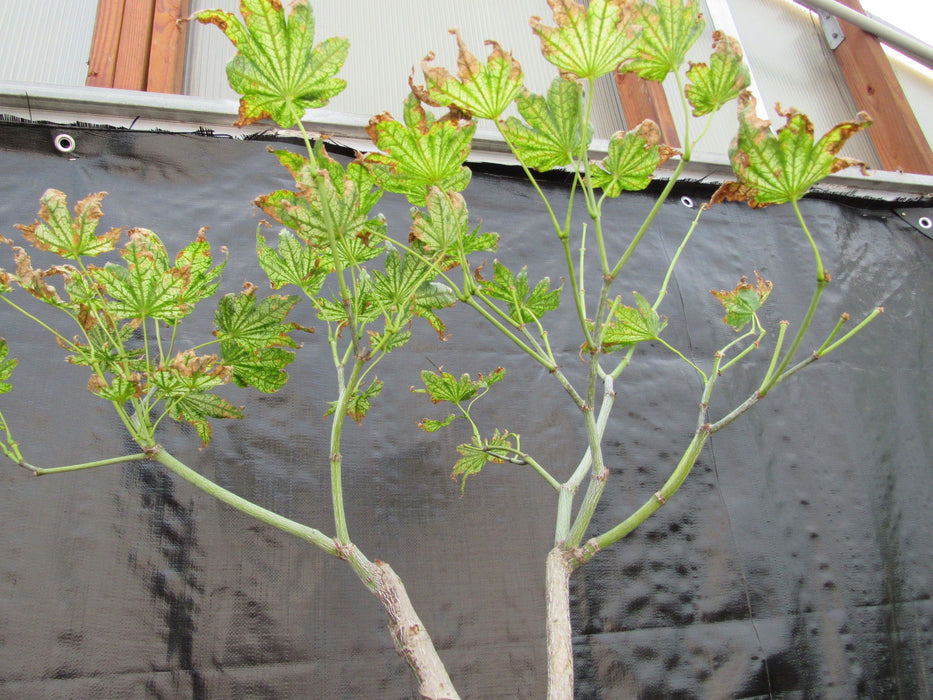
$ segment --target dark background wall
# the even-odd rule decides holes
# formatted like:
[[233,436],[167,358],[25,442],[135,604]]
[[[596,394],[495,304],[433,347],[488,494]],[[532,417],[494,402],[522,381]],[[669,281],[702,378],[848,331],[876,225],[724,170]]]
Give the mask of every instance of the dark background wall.
[[[575,574],[572,582],[578,698],[929,698],[933,681],[933,461],[930,341],[933,242],[877,203],[807,200],[802,205],[833,278],[812,334],[817,343],[844,310],[857,319],[879,304],[888,310],[859,339],[784,384],[744,419],[716,435],[678,495],[637,532]],[[135,463],[37,479],[9,463],[0,472],[0,696],[28,698],[415,698],[407,670],[391,646],[381,609],[342,563],[227,508],[151,464]],[[553,532],[554,502],[546,483],[512,466],[489,467],[468,482],[464,496],[448,477],[462,433],[427,435],[413,426],[424,415],[438,416],[425,398],[408,392],[424,367],[475,373],[505,365],[509,374],[482,412],[483,424],[521,432],[524,446],[566,479],[585,446],[572,406],[554,381],[492,335],[474,316],[457,309],[444,313],[454,336],[443,344],[427,326],[378,372],[387,385],[362,428],[348,428],[344,453],[351,536],[368,555],[386,560],[399,572],[464,698],[541,698],[545,686],[543,564]],[[206,225],[213,244],[231,249],[222,292],[265,279],[254,261],[255,197],[291,183],[262,143],[196,136],[69,129],[79,144],[72,160],[55,152],[48,127],[0,124],[0,233],[14,237],[13,223],[31,223],[47,186],[65,190],[72,205],[88,193],[107,190],[102,226],[144,226],[161,234],[173,254]],[[326,342],[312,335],[291,369],[292,382],[278,395],[230,394],[247,408],[248,420],[215,424],[215,440],[205,450],[185,427],[167,426],[161,442],[191,466],[228,488],[297,520],[330,531],[325,407],[335,394]],[[701,364],[731,337],[710,289],[726,289],[757,269],[776,286],[762,317],[772,330],[782,318],[798,323],[809,299],[813,265],[808,246],[786,206],[755,212],[742,205],[721,205],[706,214],[678,269],[663,311],[671,322],[663,337]],[[3,308],[0,331],[21,363],[1,406],[31,463],[52,466],[135,452],[106,405],[87,394],[85,370],[71,367],[43,331]],[[687,366],[660,348],[644,347],[623,376],[617,410],[607,434],[611,479],[593,529],[611,527],[656,490],[673,467],[693,428],[700,384]],[[531,189],[512,171],[477,172],[466,194],[472,218],[503,235],[498,257],[514,268],[528,264],[530,278],[557,277],[561,255]],[[679,192],[661,211],[619,291],[652,294],[695,211],[680,203],[681,194],[700,202],[710,193],[696,186]],[[718,384],[711,409],[715,418],[757,386],[768,349]],[[611,202],[612,244],[620,251],[652,202],[645,194]],[[551,337],[572,377],[584,373],[569,307],[556,316]],[[404,237],[410,220],[406,202],[387,196],[380,204],[396,237]],[[550,181],[547,192],[560,199],[564,184]],[[313,325],[313,316],[302,307],[295,319]],[[210,312],[190,337],[209,330]]]

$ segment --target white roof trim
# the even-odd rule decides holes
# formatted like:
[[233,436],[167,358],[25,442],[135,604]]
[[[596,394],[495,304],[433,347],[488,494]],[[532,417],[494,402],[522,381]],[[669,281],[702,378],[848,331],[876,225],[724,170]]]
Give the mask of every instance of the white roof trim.
[[[65,125],[84,122],[143,131],[155,130],[189,132],[200,128],[239,137],[270,132],[286,137],[298,136],[298,132],[263,124],[254,124],[242,130],[232,126],[238,114],[238,101],[92,87],[68,87],[0,81],[0,115]],[[815,188],[817,192],[879,200],[907,202],[933,199],[933,176],[878,171],[862,174],[853,168],[831,176]],[[329,137],[336,143],[362,152],[374,150],[365,130],[369,117],[320,109],[308,112],[305,124],[309,130]],[[477,129],[470,161],[516,165],[498,132],[488,127]],[[715,160],[708,158],[688,164],[682,180],[708,184],[718,184],[734,177],[725,156]],[[593,141],[591,152],[597,159],[606,153],[608,141]],[[662,178],[674,168],[666,168],[659,174]]]

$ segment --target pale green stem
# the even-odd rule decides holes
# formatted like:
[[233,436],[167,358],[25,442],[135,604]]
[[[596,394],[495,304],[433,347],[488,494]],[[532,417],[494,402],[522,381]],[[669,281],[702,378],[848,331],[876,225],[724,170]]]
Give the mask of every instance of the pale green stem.
[[[616,396],[614,389],[614,378],[611,374],[603,377],[604,385],[602,403],[596,421],[596,431],[601,441],[606,428]],[[574,494],[590,469],[592,464],[592,449],[588,447],[571,477],[564,483]]]
[[769,381],[773,375],[779,359],[781,350],[789,323],[787,320],[781,320],[778,335],[772,355],[770,363],[762,382],[762,386]]
[[573,295],[579,323],[587,344],[592,345],[592,341],[586,321],[584,280],[583,269],[583,259],[585,251],[585,237],[586,229],[584,225],[583,234],[579,251],[579,283],[573,260],[573,253],[570,248],[568,238],[562,238],[561,243],[564,251],[566,267],[568,271],[569,281]]
[[659,337],[655,339],[689,365],[700,374],[705,383],[707,380],[707,375],[695,364],[675,348]]
[[[506,448],[493,448],[486,451],[497,458],[514,464],[530,466],[553,488],[560,493],[562,485],[541,465],[529,455],[519,450],[515,449],[510,450]],[[515,458],[510,457],[509,454],[514,454]]]
[[707,408],[721,357],[717,356],[709,379],[705,384],[700,403],[695,433],[678,464],[664,485],[635,512],[615,527],[606,532],[591,539],[581,554],[581,564],[598,551],[611,545],[632,531],[669,500],[684,482],[695,464],[711,431],[706,419]]
[[676,79],[678,96],[679,94],[684,115],[684,137],[683,142],[684,146],[683,161],[689,161],[691,157],[693,145],[690,140],[690,133],[691,117],[690,108],[680,73],[677,70],[673,71]]
[[151,459],[160,463],[201,490],[228,505],[264,523],[308,542],[331,555],[340,556],[339,546],[332,539],[316,529],[306,526],[260,506],[233,493],[191,469],[158,445],[148,453]]
[[359,384],[359,377],[363,364],[363,360],[357,359],[354,363],[350,378],[338,398],[334,411],[330,440],[331,490],[336,532],[336,539],[339,544],[348,544],[350,540],[344,505],[342,482],[342,469],[341,438],[348,404]]
[[0,299],[34,322],[57,338],[66,346],[70,346],[71,342],[40,319],[24,309],[7,297],[9,296],[5,295],[0,295]]
[[757,391],[763,398],[778,382],[780,377],[796,353],[808,328],[814,316],[824,289],[828,282],[825,278],[818,281],[805,316],[788,350],[772,375],[768,376]]
[[657,297],[655,302],[652,307],[656,312],[667,293],[668,287],[676,265],[679,259],[698,224],[700,217],[707,206],[700,206],[699,210],[687,232],[677,249],[669,265]]
[[610,273],[611,278],[616,278],[619,274],[632,255],[662,206],[673,189],[678,179],[682,173],[687,161],[686,159],[680,159],[675,169],[642,225],[617,263]]
[[20,462],[20,465],[30,471],[36,476],[76,471],[129,462],[149,459],[149,455],[145,453],[137,453],[135,454],[83,463],[51,468],[43,468],[37,467],[25,462]]
[[679,488],[688,475],[695,463],[709,435],[707,431],[698,431],[695,435],[677,466],[674,472],[662,488],[657,492],[636,511],[617,526],[591,540],[592,546],[587,546],[587,551],[592,553],[585,555],[581,563],[585,562],[597,551],[610,546],[628,534],[641,524],[652,514],[662,506]]
[[572,547],[577,545],[584,535],[594,514],[604,491],[608,474],[603,461],[600,440],[596,438],[595,422],[591,412],[585,415],[587,432],[589,438],[592,464],[590,471],[590,481],[566,540],[567,545]]
[[[850,339],[883,311],[880,306],[871,312],[867,317],[848,333],[834,343],[828,344],[824,342],[818,351],[791,367],[776,373],[771,384],[771,388],[789,378],[808,365],[825,356]],[[751,395],[738,407],[718,421],[710,425],[710,433],[717,432],[731,423],[762,399],[764,395],[760,391]]]
[[[884,311],[883,307],[877,307],[862,321],[850,331],[838,340],[830,344],[824,343],[815,354],[820,357],[824,357],[836,349],[851,338]],[[831,336],[832,338],[835,334],[835,331]]]
[[559,545],[565,542],[569,534],[573,500],[576,490],[565,483],[560,489],[558,493],[558,499],[556,520],[554,542],[555,546]]
[[558,221],[555,213],[549,201],[543,191],[538,184],[533,174],[521,158],[514,146],[508,137],[507,133],[502,129],[502,125],[500,120],[496,120],[495,123],[499,132],[507,146],[515,157],[526,176],[541,199],[547,210],[551,219],[553,227],[560,237],[562,230]]
[[[752,351],[757,348],[766,334],[766,330],[761,327],[757,338],[740,352],[733,358],[719,369],[719,375],[721,375],[731,367],[738,362]],[[723,355],[730,350],[732,346],[743,339],[755,333],[750,331],[726,346],[721,352]]]
[[557,368],[554,362],[528,345],[523,341],[478,303],[472,295],[462,300],[477,311],[501,333],[514,343],[518,347],[540,364],[551,371]]
[[827,281],[826,276],[818,249],[814,240],[808,229],[805,221],[799,208],[798,201],[794,198],[791,202],[800,224],[812,248],[817,269],[816,274],[818,281]]

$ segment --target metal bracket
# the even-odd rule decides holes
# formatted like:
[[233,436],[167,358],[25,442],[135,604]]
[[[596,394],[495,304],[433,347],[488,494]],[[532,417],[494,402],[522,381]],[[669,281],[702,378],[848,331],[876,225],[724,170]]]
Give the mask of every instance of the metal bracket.
[[927,237],[933,239],[933,209],[929,208],[911,208],[909,209],[895,210],[897,214],[909,224]]
[[836,16],[826,11],[819,11],[819,16],[822,31],[827,44],[831,50],[835,50],[842,42],[846,38],[840,23]]

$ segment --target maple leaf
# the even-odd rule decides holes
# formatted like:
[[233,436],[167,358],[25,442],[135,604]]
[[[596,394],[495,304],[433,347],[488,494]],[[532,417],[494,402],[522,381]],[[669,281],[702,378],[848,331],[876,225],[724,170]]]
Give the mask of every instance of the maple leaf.
[[703,32],[705,22],[695,1],[671,0],[656,0],[656,5],[646,2],[638,3],[634,21],[643,28],[636,49],[636,58],[620,67],[621,72],[634,72],[644,79],[661,82],[670,72],[677,70],[684,61],[687,52]]
[[435,54],[430,54],[420,62],[425,77],[426,87],[412,86],[412,90],[420,99],[435,106],[453,106],[463,113],[486,119],[496,120],[522,90],[523,76],[520,64],[495,41],[485,41],[486,45],[492,48],[486,65],[482,64],[467,48],[458,30],[449,30],[456,38],[458,46],[458,74],[456,78],[444,68],[429,65]]
[[859,113],[859,120],[840,122],[815,143],[813,126],[809,118],[793,109],[783,112],[778,105],[778,113],[786,119],[786,124],[774,135],[770,129],[770,122],[756,116],[756,99],[746,90],[739,95],[739,131],[730,148],[730,160],[739,182],[726,182],[717,190],[712,199],[713,204],[723,201],[744,201],[754,208],[799,200],[812,186],[830,174],[851,166],[867,167],[860,160],[835,157],[848,139],[871,124],[871,120],[866,113]]
[[639,191],[647,187],[657,167],[667,161],[676,151],[669,147],[660,145],[660,128],[652,120],[644,120],[640,125],[628,132],[616,132],[610,139],[607,157],[595,164],[590,174],[592,185],[603,189],[607,196],[616,197],[623,191]]
[[533,30],[541,39],[543,56],[559,69],[561,76],[568,79],[593,79],[613,71],[621,64],[634,56],[640,31],[633,22],[634,12],[634,0],[593,0],[585,7],[572,0],[548,0],[557,27],[543,25],[540,17],[532,17],[530,23]]
[[516,154],[527,166],[544,171],[567,165],[588,146],[593,136],[593,128],[588,125],[581,127],[583,111],[583,87],[575,81],[557,77],[552,82],[546,97],[525,91],[517,100],[517,106],[520,114],[527,124],[515,117],[509,117],[500,127]]
[[36,248],[52,252],[66,258],[76,260],[83,256],[93,257],[113,249],[123,230],[114,228],[100,236],[95,235],[99,219],[103,216],[101,202],[107,193],[101,192],[89,195],[76,204],[74,218],[68,213],[66,195],[59,190],[47,189],[40,199],[39,217],[44,223],[37,221],[30,225],[15,225]]
[[725,104],[738,96],[750,83],[750,75],[748,67],[744,63],[742,50],[737,40],[716,30],[713,34],[713,51],[709,63],[692,63],[685,76],[691,81],[685,88],[685,94],[693,109],[693,114],[698,117],[717,111]]
[[719,300],[727,311],[726,315],[722,320],[736,330],[740,330],[751,321],[757,311],[763,304],[772,291],[773,286],[772,282],[764,280],[756,270],[756,284],[752,285],[744,275],[736,287],[729,291],[719,291],[711,290],[711,294]]
[[244,126],[268,117],[284,127],[291,127],[301,120],[306,109],[322,107],[345,88],[346,81],[334,77],[346,60],[350,42],[344,37],[329,38],[314,47],[314,19],[312,11],[306,0],[296,0],[291,7],[291,13],[287,20],[280,0],[240,0],[240,9],[245,25],[234,14],[218,10],[207,10],[196,13],[194,17],[203,24],[213,24],[220,28],[237,48],[237,53],[227,66],[226,72],[231,87],[241,95],[237,126]]
[[469,183],[472,171],[463,165],[470,151],[471,141],[477,125],[470,121],[461,124],[460,114],[451,113],[440,119],[426,112],[417,96],[410,94],[404,104],[403,115],[404,123],[398,122],[388,112],[373,117],[365,129],[375,145],[383,152],[367,155],[367,162],[383,167],[381,183],[386,190],[403,194],[416,206],[425,206],[429,187],[437,186],[444,191],[463,191]]
[[608,320],[604,327],[601,346],[602,353],[610,353],[646,340],[656,340],[667,324],[667,319],[659,314],[643,296],[634,291],[637,308],[620,305],[616,306],[613,313],[613,317]]

